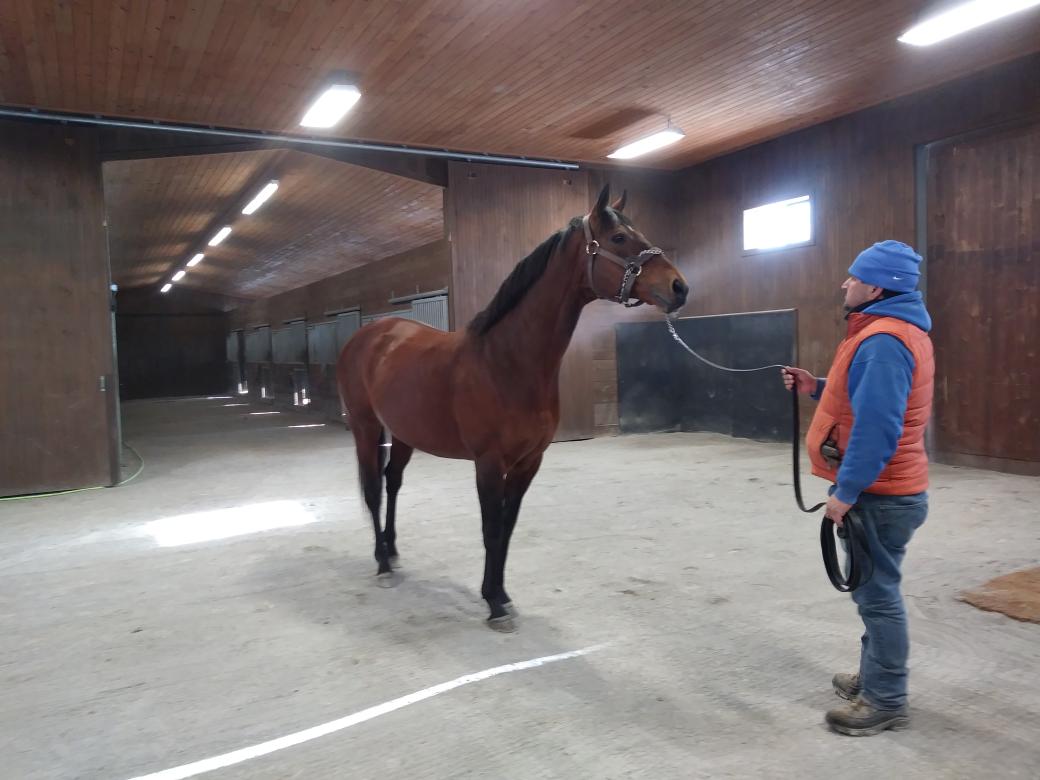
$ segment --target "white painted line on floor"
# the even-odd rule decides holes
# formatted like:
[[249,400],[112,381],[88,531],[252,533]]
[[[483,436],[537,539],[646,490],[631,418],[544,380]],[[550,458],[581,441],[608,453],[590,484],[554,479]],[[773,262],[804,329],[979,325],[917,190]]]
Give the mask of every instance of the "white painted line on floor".
[[586,655],[607,646],[603,644],[577,650],[499,666],[463,676],[389,701],[341,718],[279,738],[210,758],[147,775],[135,777],[131,780],[181,780],[237,764],[334,733],[463,686],[504,674],[533,668]]

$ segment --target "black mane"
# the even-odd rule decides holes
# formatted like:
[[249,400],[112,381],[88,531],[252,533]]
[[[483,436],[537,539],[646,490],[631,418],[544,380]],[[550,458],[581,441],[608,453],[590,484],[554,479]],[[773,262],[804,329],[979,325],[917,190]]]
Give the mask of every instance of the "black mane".
[[518,263],[503,283],[487,307],[473,318],[467,327],[470,332],[479,336],[485,335],[512,310],[517,306],[531,287],[544,275],[550,259],[558,247],[566,242],[572,230],[581,227],[581,218],[577,217],[571,220],[568,227],[553,234],[539,245],[532,253]]

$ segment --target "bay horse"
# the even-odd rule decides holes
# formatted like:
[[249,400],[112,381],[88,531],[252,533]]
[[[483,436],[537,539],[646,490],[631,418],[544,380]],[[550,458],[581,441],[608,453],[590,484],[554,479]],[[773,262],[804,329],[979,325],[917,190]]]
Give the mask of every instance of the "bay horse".
[[[344,346],[337,364],[337,382],[355,440],[361,486],[373,523],[379,583],[388,587],[396,583],[392,565],[396,558],[396,502],[404,470],[415,449],[441,457],[474,461],[485,551],[485,565],[481,592],[490,609],[488,624],[497,630],[512,631],[515,611],[504,587],[505,560],[522,501],[559,423],[559,373],[563,357],[584,306],[600,297],[630,306],[649,303],[670,314],[684,305],[689,288],[680,272],[623,214],[625,194],[610,206],[607,184],[590,213],[550,236],[514,268],[488,306],[461,331],[444,332],[410,320],[388,317],[361,328]],[[387,497],[385,529],[379,521],[384,473]],[[391,432],[389,459],[384,458],[385,428]]]

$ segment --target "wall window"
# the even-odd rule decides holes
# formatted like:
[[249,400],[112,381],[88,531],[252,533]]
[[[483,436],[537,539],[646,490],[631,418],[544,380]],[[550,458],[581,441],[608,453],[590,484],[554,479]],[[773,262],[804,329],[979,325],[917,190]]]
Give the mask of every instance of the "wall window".
[[812,242],[812,206],[810,196],[804,195],[799,197],[777,202],[743,211],[744,251],[757,251],[778,249],[795,245],[803,245]]

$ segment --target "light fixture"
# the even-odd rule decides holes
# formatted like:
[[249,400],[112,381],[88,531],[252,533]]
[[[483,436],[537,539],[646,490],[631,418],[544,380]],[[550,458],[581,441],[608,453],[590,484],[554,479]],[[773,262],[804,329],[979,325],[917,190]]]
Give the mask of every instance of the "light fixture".
[[341,81],[337,79],[312,103],[301,120],[300,125],[304,127],[317,128],[329,128],[339,123],[345,114],[357,103],[361,95],[360,91],[354,84]]
[[173,282],[177,282],[185,276],[186,272],[183,270],[179,270],[173,275],[172,280]]
[[911,28],[897,39],[901,42],[917,46],[926,46],[934,44],[988,23],[1021,11],[1040,5],[1040,0],[970,0],[929,18]]
[[279,185],[277,180],[271,180],[266,184],[248,205],[242,210],[242,214],[247,215],[251,215],[261,207],[266,200],[270,198],[277,189]]
[[167,283],[161,287],[161,293],[165,294],[166,293],[173,287],[172,283]]
[[679,128],[669,127],[668,128],[625,145],[607,156],[612,159],[632,159],[664,147],[676,142],[686,136]]
[[217,246],[232,232],[232,228],[229,226],[224,226],[212,237],[208,243],[209,246]]
[[205,255],[202,253],[196,253],[187,263],[187,267],[193,267],[197,265],[203,259]]

